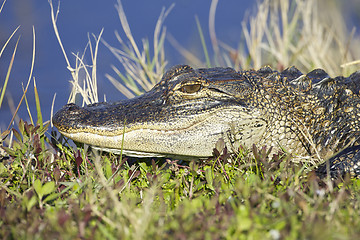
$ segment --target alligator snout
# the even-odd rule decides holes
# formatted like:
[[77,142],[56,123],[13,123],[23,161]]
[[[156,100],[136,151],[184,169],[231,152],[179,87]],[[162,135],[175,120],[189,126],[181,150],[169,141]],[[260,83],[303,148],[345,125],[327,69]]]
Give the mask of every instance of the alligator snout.
[[72,103],[71,103],[62,107],[54,116],[52,120],[53,123],[55,127],[56,127],[61,131],[67,129],[76,129],[79,127],[78,124],[80,121],[89,117],[90,113],[89,111]]

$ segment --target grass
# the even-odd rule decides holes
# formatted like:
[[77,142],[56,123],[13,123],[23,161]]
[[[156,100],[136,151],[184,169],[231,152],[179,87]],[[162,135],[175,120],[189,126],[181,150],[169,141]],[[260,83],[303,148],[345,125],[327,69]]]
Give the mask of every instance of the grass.
[[[128,159],[116,155],[93,152],[86,146],[74,145],[56,132],[48,133],[50,122],[43,123],[40,100],[34,80],[35,97],[37,108],[37,120],[30,123],[20,120],[17,129],[1,132],[1,140],[5,139],[0,157],[0,236],[4,239],[150,239],[309,239],[357,239],[360,235],[360,179],[350,179],[330,182],[318,179],[312,171],[290,161],[291,156],[283,152],[272,154],[266,147],[254,146],[250,155],[247,150],[240,148],[238,154],[229,154],[221,142],[214,146],[214,156],[206,161],[187,162],[165,159],[148,160]],[[236,67],[256,67],[270,62],[280,69],[287,65],[298,64],[303,70],[324,64],[325,69],[335,74],[349,72],[357,62],[355,46],[356,38],[349,42],[348,34],[341,35],[337,26],[342,26],[337,12],[327,11],[338,25],[333,24],[331,29],[325,22],[326,16],[319,16],[315,1],[271,1],[265,1],[258,6],[258,12],[250,17],[249,22],[244,22],[244,47],[240,44],[239,49],[232,49],[216,37],[214,25],[217,0],[211,4],[210,26],[213,56],[209,53],[204,63],[197,57],[181,49],[180,53],[187,57],[188,62],[212,66],[220,64]],[[166,66],[166,60],[163,44],[165,40],[165,29],[162,25],[170,10],[163,10],[155,29],[153,49],[145,39],[141,48],[135,44],[120,1],[117,6],[127,40],[123,41],[118,33],[120,50],[100,39],[102,33],[89,39],[88,51],[80,55],[74,54],[75,64],[71,65],[64,48],[63,53],[73,77],[73,90],[68,102],[74,102],[82,96],[82,103],[87,104],[98,100],[96,86],[96,60],[98,45],[102,42],[114,53],[126,71],[122,73],[118,68],[113,67],[116,77],[108,77],[127,97],[135,96],[148,89],[159,79]],[[58,12],[52,7],[52,21],[60,46],[62,46],[56,23]],[[83,63],[88,52],[93,64],[89,66]],[[27,102],[26,90],[32,77],[31,73],[22,98]],[[318,55],[309,55],[309,51],[321,47]],[[321,52],[322,47],[326,49],[327,55]],[[332,56],[343,56],[334,60]],[[123,83],[117,83],[117,77]]]
[[297,166],[288,164],[288,156],[281,153],[270,157],[265,149],[259,149],[254,160],[245,154],[233,158],[226,154],[218,155],[207,161],[198,163],[180,164],[175,161],[166,160],[131,162],[113,155],[98,155],[79,149],[73,149],[63,140],[57,138],[57,153],[52,153],[46,148],[42,148],[40,142],[43,137],[50,142],[44,134],[47,128],[20,122],[20,131],[14,133],[17,140],[11,149],[6,149],[11,157],[0,164],[0,174],[3,180],[0,193],[1,210],[1,227],[0,234],[5,237],[19,239],[31,236],[35,238],[99,238],[103,236],[114,238],[142,239],[151,237],[160,238],[206,238],[278,238],[312,238],[344,236],[351,238],[357,237],[359,232],[358,202],[359,180],[349,180],[330,187],[309,174],[308,176]]

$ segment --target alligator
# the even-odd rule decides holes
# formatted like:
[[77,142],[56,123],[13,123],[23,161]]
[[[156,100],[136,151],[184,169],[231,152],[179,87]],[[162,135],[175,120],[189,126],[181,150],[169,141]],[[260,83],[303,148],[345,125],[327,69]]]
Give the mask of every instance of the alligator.
[[213,155],[213,149],[218,139],[223,139],[229,150],[234,152],[241,145],[250,149],[253,144],[271,146],[275,149],[283,149],[297,156],[315,156],[323,160],[315,172],[321,177],[329,175],[334,178],[348,174],[354,177],[360,177],[360,70],[347,77],[339,76],[332,79],[323,69],[317,69],[305,74],[293,66],[280,72],[267,67],[256,70],[235,71],[234,69],[220,67],[194,69],[187,65],[177,65],[168,70],[163,76],[160,82],[149,91],[138,97],[113,103],[97,103],[82,107],[72,104],[67,104],[53,116],[52,121],[61,134],[76,141],[88,144],[107,151],[123,151],[124,155],[149,157],[174,156],[185,158],[206,158]]

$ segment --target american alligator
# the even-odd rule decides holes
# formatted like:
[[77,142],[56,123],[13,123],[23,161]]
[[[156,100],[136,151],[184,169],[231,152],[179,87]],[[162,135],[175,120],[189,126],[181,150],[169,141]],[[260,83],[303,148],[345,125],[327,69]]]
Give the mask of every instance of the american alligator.
[[249,148],[254,144],[271,146],[285,149],[294,154],[320,157],[328,160],[321,164],[317,170],[318,175],[325,176],[329,171],[332,177],[349,173],[353,176],[360,176],[360,88],[360,71],[346,78],[341,76],[332,79],[324,70],[318,69],[314,70],[305,75],[293,66],[281,72],[275,71],[268,67],[264,67],[258,70],[236,71],[231,68],[206,68],[194,69],[187,65],[178,65],[165,72],[160,82],[153,89],[138,97],[113,103],[97,103],[83,107],[72,104],[67,104],[55,114],[52,121],[62,134],[76,141],[85,143],[111,151],[123,149],[124,154],[148,156],[176,156],[204,158],[211,156],[215,144],[220,138],[224,139],[229,149],[236,149],[240,144]]

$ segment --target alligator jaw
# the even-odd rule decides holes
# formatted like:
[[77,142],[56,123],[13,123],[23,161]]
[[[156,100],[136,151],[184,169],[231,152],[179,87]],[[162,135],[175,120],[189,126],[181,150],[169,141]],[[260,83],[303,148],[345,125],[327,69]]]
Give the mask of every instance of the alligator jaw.
[[[125,122],[125,128],[116,128],[116,135],[113,131],[95,130],[89,126],[84,126],[73,130],[74,127],[68,128],[59,124],[59,119],[66,117],[69,119],[71,115],[67,110],[63,112],[59,111],[54,117],[53,121],[61,134],[75,141],[92,145],[101,150],[117,153],[123,151],[124,155],[142,157],[164,157],[183,156],[180,158],[206,158],[212,156],[212,152],[216,142],[221,138],[228,140],[230,135],[236,136],[234,129],[244,129],[243,138],[253,138],[254,142],[257,135],[249,136],[255,132],[246,132],[245,128],[239,125],[248,126],[254,117],[253,115],[245,114],[239,106],[235,106],[223,109],[219,111],[215,109],[198,114],[196,118],[186,119],[185,124],[172,124],[173,128],[163,129],[155,123],[151,125],[147,124],[142,126],[129,124],[129,128]],[[80,112],[84,110],[76,106],[70,105],[71,108],[79,108]],[[234,119],[243,119],[243,121],[234,121]],[[175,128],[181,125],[183,128]],[[121,142],[124,138],[124,143]]]

